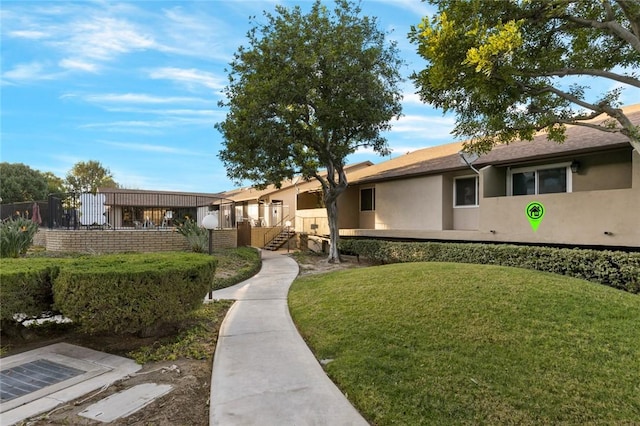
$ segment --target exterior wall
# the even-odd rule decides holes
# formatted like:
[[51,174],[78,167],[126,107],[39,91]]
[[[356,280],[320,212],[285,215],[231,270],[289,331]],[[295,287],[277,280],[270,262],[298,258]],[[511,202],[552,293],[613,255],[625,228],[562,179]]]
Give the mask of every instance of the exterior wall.
[[[41,230],[47,251],[62,252],[105,253],[130,252],[189,251],[189,246],[185,238],[177,232],[166,231],[128,230],[109,231],[89,230],[76,230],[72,231],[60,230]],[[213,241],[214,248],[232,248],[237,246],[237,230],[215,230]]]
[[295,231],[299,233],[304,232],[310,235],[329,235],[329,230],[326,209],[322,208],[314,209],[298,210],[296,213],[295,222]]
[[477,230],[479,227],[479,207],[458,207],[453,209],[453,229],[458,230]]
[[577,158],[580,163],[580,167],[578,173],[573,173],[572,180],[572,192],[615,189],[622,189],[631,188],[632,184],[632,161],[630,148],[625,150],[581,157]]
[[[496,241],[512,241],[537,243],[618,246],[640,247],[640,228],[634,225],[637,221],[637,213],[640,209],[640,190],[632,189],[589,191],[555,194],[544,194],[532,196],[481,198],[480,220],[479,232],[491,234]],[[545,215],[536,232],[533,231],[524,212],[527,204],[532,201],[538,201],[545,206]]]
[[[356,186],[349,186],[340,196],[338,199],[338,224],[339,228],[356,228],[365,227],[360,225],[359,198],[360,192],[360,188]],[[326,211],[325,216],[326,218]]]
[[375,229],[410,229],[443,230],[443,177],[439,175],[383,182],[376,184],[376,194]]
[[632,156],[632,189],[640,191],[640,153],[636,151],[633,151]]
[[[483,168],[480,177],[480,208],[453,209],[454,230],[433,229],[438,220],[427,200],[436,200],[435,206],[442,209],[442,224],[446,225],[446,205],[453,205],[446,194],[453,192],[447,189],[449,177],[441,177],[442,184],[438,186],[436,177],[417,178],[378,183],[376,187],[377,197],[377,217],[376,229],[341,229],[342,236],[457,241],[507,242],[593,246],[629,247],[640,248],[640,230],[637,226],[637,213],[640,209],[640,154],[624,150],[617,152],[577,157],[581,164],[581,172],[572,176],[574,192],[528,196],[506,196],[506,167],[496,167],[490,166]],[[525,206],[532,201],[541,202],[547,211],[537,231],[533,231],[525,214]],[[478,230],[457,230],[458,226],[465,227]],[[435,185],[440,188],[440,195]],[[433,228],[426,228],[425,223]]]
[[484,197],[493,197],[506,196],[507,192],[506,181],[507,177],[506,168],[502,167],[487,166],[480,170],[480,190]]

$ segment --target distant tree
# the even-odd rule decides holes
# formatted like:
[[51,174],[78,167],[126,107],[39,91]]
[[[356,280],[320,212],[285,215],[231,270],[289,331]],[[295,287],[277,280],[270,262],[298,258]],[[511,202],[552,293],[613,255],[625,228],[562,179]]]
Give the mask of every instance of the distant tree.
[[2,162],[0,165],[0,197],[3,203],[10,203],[45,200],[47,196],[47,183],[46,179],[42,173],[22,163],[12,163]]
[[329,262],[339,262],[337,212],[337,200],[348,184],[344,169],[346,157],[362,147],[369,147],[382,155],[388,152],[387,140],[379,134],[390,128],[389,121],[401,113],[398,69],[401,63],[394,43],[385,44],[385,33],[379,30],[375,19],[360,16],[360,8],[347,1],[337,1],[333,14],[320,1],[316,1],[306,16],[298,6],[291,9],[276,5],[276,15],[264,14],[266,22],[257,24],[248,32],[249,48],[240,47],[230,65],[229,84],[225,91],[228,101],[220,103],[230,108],[226,120],[216,126],[226,139],[220,155],[230,177],[239,181],[247,179],[255,182],[256,186],[277,185],[299,173],[306,179],[316,178],[321,185],[329,223],[331,244]]
[[87,162],[77,162],[66,175],[65,184],[69,191],[74,192],[88,192],[95,193],[101,187],[109,187],[113,188],[118,186],[114,180],[110,170],[102,166],[100,162],[91,160]]
[[[578,1],[574,0],[518,0],[506,1],[484,0],[430,0],[438,9],[438,13],[412,28],[409,37],[418,47],[419,54],[428,61],[428,67],[412,76],[422,100],[446,112],[453,111],[458,116],[454,134],[474,139],[467,149],[481,152],[490,150],[495,144],[520,139],[531,140],[536,131],[545,130],[550,140],[564,141],[566,124],[591,127],[607,132],[620,132],[629,138],[631,144],[640,152],[640,128],[632,124],[620,108],[619,99],[625,85],[640,87],[640,2],[633,0]],[[589,82],[604,81],[609,89],[592,96],[585,86],[576,84],[576,76],[587,77]],[[600,126],[586,121],[603,113],[611,117]]]
[[47,182],[47,193],[52,194],[65,192],[65,187],[63,179],[55,175],[51,172],[44,172],[43,175]]

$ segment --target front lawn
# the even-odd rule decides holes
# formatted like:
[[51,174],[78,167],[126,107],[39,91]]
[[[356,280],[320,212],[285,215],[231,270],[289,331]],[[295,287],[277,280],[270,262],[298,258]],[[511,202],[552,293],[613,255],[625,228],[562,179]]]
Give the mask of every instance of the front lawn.
[[535,271],[503,267],[445,263],[416,263],[391,265],[308,276],[295,280],[289,296],[290,308],[296,324],[319,360],[331,361],[324,368],[367,420],[376,425],[405,424],[635,424],[640,416],[640,296],[584,281]]

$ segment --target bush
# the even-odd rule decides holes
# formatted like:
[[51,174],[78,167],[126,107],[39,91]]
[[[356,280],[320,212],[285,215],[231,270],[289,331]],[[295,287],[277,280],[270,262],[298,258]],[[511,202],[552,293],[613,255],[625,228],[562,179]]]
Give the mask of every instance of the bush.
[[34,222],[25,218],[19,217],[6,219],[0,222],[0,257],[4,258],[8,257],[12,258],[16,258],[20,255],[26,253],[28,249],[33,243],[33,239],[38,229],[38,225]]
[[[0,318],[2,323],[1,330],[7,332],[9,328],[16,329],[20,327],[20,323],[24,320],[42,316],[42,312],[48,312],[52,310],[53,295],[52,290],[52,282],[58,274],[60,269],[58,265],[47,259],[22,259],[4,259],[0,264],[0,280],[2,287],[0,294]],[[17,315],[21,315],[22,319],[16,319]]]
[[640,253],[632,253],[578,249],[565,249],[545,247],[464,243],[440,243],[394,242],[375,240],[341,239],[339,250],[357,254],[379,264],[426,261],[453,262],[483,264],[490,264],[523,268],[555,273],[588,280],[634,293],[640,293]]
[[202,305],[204,298],[212,283],[216,267],[216,261],[213,257],[190,253],[143,254],[109,255],[71,260],[60,272],[53,284],[54,306],[88,333],[112,332],[120,334],[133,333],[144,335],[156,334],[162,326],[181,321],[192,311]]
[[177,232],[184,236],[187,240],[192,251],[198,253],[203,253],[208,251],[208,232],[204,227],[199,227],[195,221],[188,218],[182,222],[177,224],[176,228]]

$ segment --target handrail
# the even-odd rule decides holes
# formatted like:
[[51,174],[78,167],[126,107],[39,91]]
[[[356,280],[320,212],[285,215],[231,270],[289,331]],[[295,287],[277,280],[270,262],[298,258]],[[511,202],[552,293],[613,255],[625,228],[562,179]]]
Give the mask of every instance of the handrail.
[[284,225],[282,225],[292,218],[288,215],[278,222],[280,223],[278,224],[271,229],[266,232],[263,237],[263,247],[265,246],[274,239],[278,235],[283,231]]

